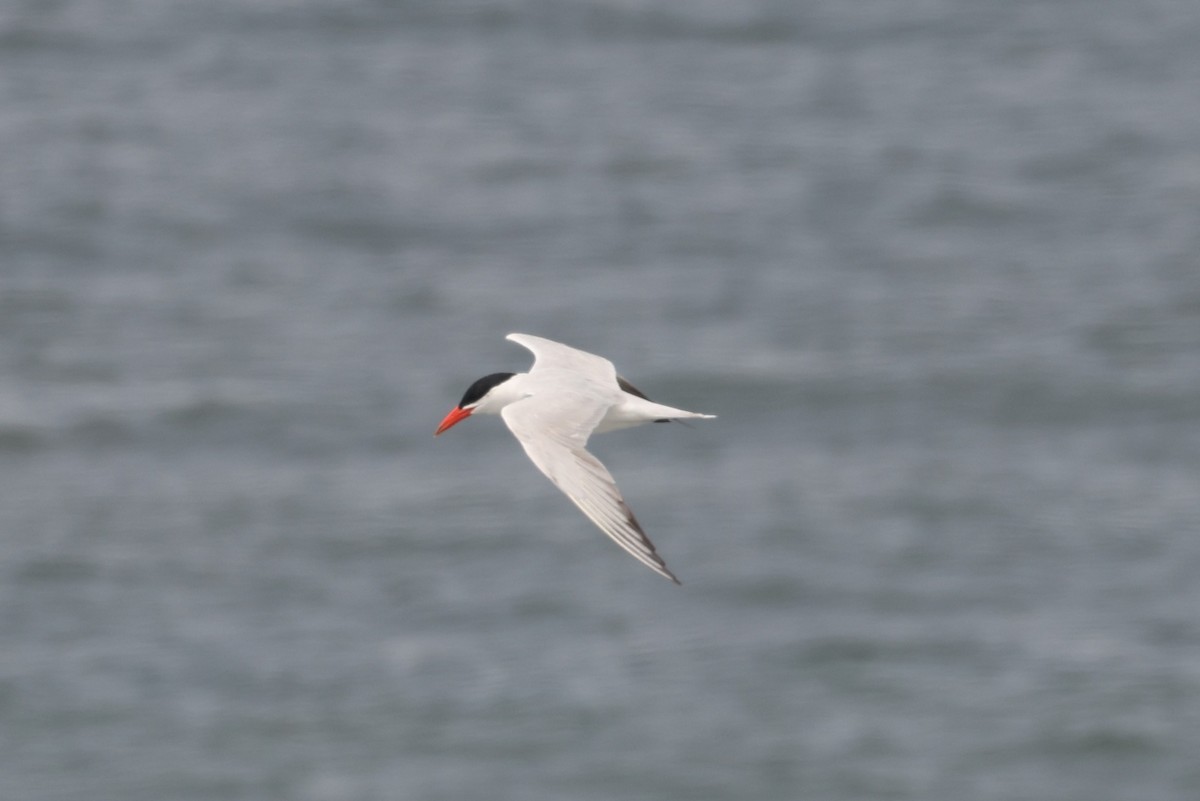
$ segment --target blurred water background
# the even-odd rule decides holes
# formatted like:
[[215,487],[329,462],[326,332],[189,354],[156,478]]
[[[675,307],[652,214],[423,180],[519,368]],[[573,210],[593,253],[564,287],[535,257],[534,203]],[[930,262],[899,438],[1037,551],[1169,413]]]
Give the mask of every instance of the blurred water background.
[[[660,2],[653,0],[8,0],[0,11],[0,798],[27,801],[819,799],[1174,801],[1197,798],[1200,776],[1200,6],[1191,0]],[[431,431],[475,377],[529,364],[507,331],[537,333],[606,355],[653,399],[721,416],[716,421],[611,434],[593,441],[683,587],[661,580],[604,539],[530,465],[497,419],[472,420],[435,441]]]

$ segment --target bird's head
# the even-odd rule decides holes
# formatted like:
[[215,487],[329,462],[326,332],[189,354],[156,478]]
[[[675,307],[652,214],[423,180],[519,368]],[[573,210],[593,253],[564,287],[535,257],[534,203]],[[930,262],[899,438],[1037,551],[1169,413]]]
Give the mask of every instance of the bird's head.
[[447,414],[435,431],[435,436],[439,435],[459,422],[477,412],[488,414],[498,414],[501,409],[516,399],[506,386],[516,374],[508,372],[491,373],[477,380],[469,386],[457,406]]

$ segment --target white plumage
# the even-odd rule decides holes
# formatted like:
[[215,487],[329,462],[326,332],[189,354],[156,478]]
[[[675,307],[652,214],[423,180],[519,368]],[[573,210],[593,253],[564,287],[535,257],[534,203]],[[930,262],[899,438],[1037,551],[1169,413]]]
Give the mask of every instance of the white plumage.
[[620,377],[609,360],[538,336],[514,333],[506,337],[534,353],[534,364],[528,373],[494,374],[477,381],[440,425],[438,434],[473,413],[500,414],[533,463],[601,530],[642,563],[678,584],[625,502],[611,474],[585,447],[590,435],[651,422],[684,418],[709,418],[714,417],[653,403]]

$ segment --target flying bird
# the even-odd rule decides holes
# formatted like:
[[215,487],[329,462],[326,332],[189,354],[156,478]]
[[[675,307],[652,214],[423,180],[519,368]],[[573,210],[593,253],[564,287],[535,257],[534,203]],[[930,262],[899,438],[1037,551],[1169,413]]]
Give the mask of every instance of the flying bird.
[[655,403],[619,375],[609,360],[554,341],[526,334],[510,333],[506,338],[532,351],[535,361],[528,373],[494,372],[472,383],[456,407],[447,414],[435,431],[435,437],[473,414],[500,415],[533,463],[597,526],[637,560],[679,585],[679,579],[668,569],[623,498],[610,472],[585,447],[590,435],[651,423],[691,418],[712,418],[716,415],[695,413]]

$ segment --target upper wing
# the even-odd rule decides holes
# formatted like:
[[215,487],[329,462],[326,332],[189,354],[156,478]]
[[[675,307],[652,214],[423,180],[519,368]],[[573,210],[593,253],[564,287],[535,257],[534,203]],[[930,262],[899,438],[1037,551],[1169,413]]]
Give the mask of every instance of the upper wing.
[[603,357],[582,351],[554,341],[528,334],[510,333],[506,338],[528,349],[534,354],[535,360],[530,372],[549,368],[569,370],[575,373],[584,375],[606,385],[616,383],[616,372],[612,363]]
[[582,402],[580,397],[566,399],[535,395],[504,407],[501,415],[532,461],[586,516],[619,545],[644,564],[678,584],[678,580],[667,568],[622,497],[611,474],[584,446],[588,436],[607,410],[603,404]]

